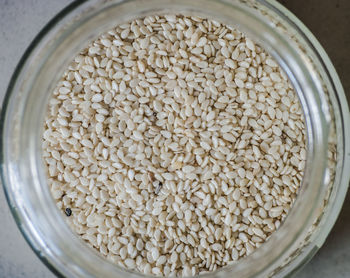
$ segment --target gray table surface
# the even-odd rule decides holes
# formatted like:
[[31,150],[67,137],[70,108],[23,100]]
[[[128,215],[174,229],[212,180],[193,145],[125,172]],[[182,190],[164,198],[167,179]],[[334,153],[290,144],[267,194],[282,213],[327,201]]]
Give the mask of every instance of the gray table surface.
[[[34,37],[50,18],[72,1],[68,0],[0,0],[0,102],[1,102],[11,75],[22,54]],[[345,90],[350,94],[350,52],[350,0],[280,0],[283,4],[296,14],[311,30],[315,34],[330,56],[342,80]],[[1,225],[0,232],[0,278],[53,278],[54,276],[40,261],[26,243],[16,226],[9,210],[2,190],[0,190],[0,217]],[[345,278],[350,277],[350,194],[348,194],[340,216],[324,245],[308,265],[297,274],[297,278],[322,278],[326,277],[339,278]]]

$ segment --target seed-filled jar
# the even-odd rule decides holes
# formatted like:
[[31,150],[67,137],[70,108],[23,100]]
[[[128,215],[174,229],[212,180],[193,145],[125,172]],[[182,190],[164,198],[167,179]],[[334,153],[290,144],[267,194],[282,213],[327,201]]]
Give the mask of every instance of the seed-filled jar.
[[[132,46],[119,52],[110,46],[119,47],[132,31],[138,37],[152,32],[153,16],[158,16],[167,32],[166,21],[175,22],[177,14],[188,28],[186,32],[178,31],[176,40],[186,37],[195,45],[190,52],[199,57],[210,57],[216,47],[222,49],[217,57],[202,60],[188,56],[179,43],[177,64],[184,65],[187,59],[196,64],[191,73],[177,81],[184,90],[189,85],[191,92],[196,90],[197,83],[204,82],[195,72],[210,72],[209,67],[216,68],[216,80],[206,80],[207,91],[215,95],[222,84],[231,82],[228,70],[234,70],[238,67],[247,68],[251,77],[260,75],[243,59],[261,47],[272,57],[265,60],[269,80],[260,84],[249,84],[244,70],[235,73],[232,83],[240,94],[234,118],[226,117],[227,124],[222,126],[222,138],[206,140],[208,133],[202,132],[203,141],[198,141],[189,129],[186,134],[189,139],[183,140],[187,153],[192,151],[191,145],[196,146],[197,164],[203,166],[202,177],[206,179],[224,172],[225,178],[241,180],[239,186],[244,188],[256,173],[240,166],[234,171],[224,171],[224,162],[216,164],[209,171],[204,153],[222,160],[230,160],[235,154],[220,144],[220,140],[234,144],[237,150],[243,149],[253,134],[245,133],[236,136],[229,124],[239,119],[239,125],[251,125],[253,131],[263,136],[253,128],[258,124],[248,119],[255,111],[245,104],[246,98],[253,98],[273,81],[278,85],[285,75],[298,96],[298,104],[293,103],[293,94],[270,92],[272,98],[267,100],[266,117],[283,119],[283,112],[272,109],[276,99],[293,114],[302,109],[302,124],[297,123],[305,132],[296,133],[291,129],[285,130],[287,138],[298,138],[295,150],[299,155],[290,158],[301,183],[287,216],[266,225],[273,227],[273,232],[266,235],[257,227],[250,227],[256,238],[268,238],[262,245],[251,246],[246,233],[239,231],[254,210],[262,201],[255,189],[230,188],[226,183],[205,185],[208,192],[227,192],[231,199],[213,195],[215,201],[229,208],[228,199],[238,204],[230,207],[232,214],[207,208],[204,214],[216,224],[222,222],[228,225],[234,221],[244,221],[238,227],[232,226],[232,231],[237,233],[237,241],[244,243],[244,251],[224,255],[214,267],[207,266],[208,273],[201,275],[213,277],[284,277],[298,269],[319,249],[335,221],[345,196],[349,179],[347,172],[349,147],[347,143],[349,113],[343,90],[333,67],[324,51],[306,28],[292,15],[277,3],[258,1],[215,1],[211,0],[191,1],[96,1],[70,5],[48,24],[25,54],[10,83],[2,114],[2,176],[10,207],[22,232],[34,250],[51,269],[66,277],[146,277],[142,274],[124,268],[134,269],[137,261],[129,258],[136,250],[145,248],[156,265],[143,273],[166,275],[171,272],[161,272],[157,265],[166,264],[167,259],[152,242],[135,241],[135,248],[128,246],[129,229],[115,240],[126,246],[115,258],[125,257],[121,263],[115,264],[88,247],[67,225],[66,219],[75,219],[79,206],[72,207],[66,199],[81,194],[57,187],[46,175],[58,177],[55,173],[61,166],[50,167],[52,159],[60,159],[64,165],[73,165],[80,156],[70,152],[64,143],[59,144],[62,149],[50,150],[53,158],[46,156],[47,147],[57,147],[46,133],[59,124],[63,138],[73,132],[73,140],[80,142],[88,156],[97,150],[108,163],[108,151],[101,146],[111,144],[107,139],[100,137],[103,144],[94,146],[94,134],[87,138],[64,127],[73,126],[63,117],[49,121],[46,106],[54,116],[56,111],[69,118],[69,109],[74,103],[67,103],[63,112],[55,106],[71,91],[69,80],[75,80],[77,95],[87,85],[88,104],[99,112],[91,120],[95,134],[102,133],[108,112],[99,106],[100,101],[110,105],[116,96],[107,93],[103,95],[89,75],[96,76],[92,65],[105,63],[92,57],[100,50],[92,45],[84,52],[80,52],[98,38],[108,57],[119,57],[113,66],[118,70],[111,78],[122,81],[110,86],[111,91],[128,92],[128,85],[142,95],[148,86],[151,95],[173,94],[191,104],[196,101],[175,86],[175,78],[183,73],[180,66],[164,74],[164,89],[152,85],[159,83],[158,74],[163,74],[169,60],[158,58],[145,62],[128,60],[127,55],[140,47],[140,54],[153,50],[149,43],[160,46],[154,52],[161,57],[167,55],[168,48],[155,37],[145,40],[134,40]],[[216,109],[210,109],[203,114],[196,105],[182,110],[169,96],[152,99],[151,109],[142,108],[143,123],[133,111],[132,102],[143,104],[150,102],[147,95],[137,98],[129,92],[126,97],[130,104],[118,116],[129,117],[123,122],[110,122],[126,134],[136,142],[148,140],[147,126],[173,123],[176,128],[177,119],[163,111],[162,106],[169,107],[183,118],[193,117],[193,128],[201,128],[206,123],[208,130],[215,130]],[[178,160],[171,163],[169,172],[150,172],[143,177],[152,181],[152,195],[157,199],[165,192],[172,192],[174,171],[185,180],[195,180],[198,171],[185,155]],[[185,224],[200,214],[199,210],[180,210],[178,196],[173,195],[174,204],[170,204],[180,222],[172,223],[169,219],[168,225],[178,225],[178,229],[185,230]],[[107,191],[95,189],[82,177],[80,191],[86,193],[91,186],[91,194],[85,198],[90,205],[89,212],[100,209],[96,199],[108,200]],[[224,38],[233,40],[235,35],[220,27],[231,26],[246,35],[242,40],[247,52],[241,57],[225,44]],[[200,244],[219,254],[224,244],[214,241],[226,232],[219,228]],[[273,202],[266,202],[259,212],[262,219],[268,215],[273,219],[283,214],[284,208]],[[208,25],[213,24],[219,36],[197,37],[190,27],[200,22],[202,18],[213,23],[198,24],[204,33]],[[236,90],[228,91],[217,97],[213,107],[224,110],[231,97],[235,97]],[[136,204],[146,196],[129,189],[133,201],[127,201],[122,194],[114,201],[116,206],[120,203]],[[252,146],[252,155],[259,156],[261,151],[270,154],[271,163],[277,155],[275,147]],[[140,217],[149,210],[162,222],[166,217],[161,208],[148,202]],[[85,240],[103,242],[101,235],[117,230],[98,227],[99,236],[91,239],[94,228],[81,237]],[[180,239],[190,245],[197,245],[196,233],[200,233],[200,226],[192,222],[192,234]],[[133,65],[147,80],[141,84],[126,77]],[[180,244],[178,250],[169,255],[169,262],[187,262]],[[297,181],[286,177],[274,179],[275,191]],[[284,135],[277,125],[265,121],[265,127],[282,140]],[[125,24],[148,16],[149,27]],[[161,161],[150,158],[154,165],[167,166],[167,156],[160,154]],[[137,155],[140,161],[149,155],[150,149],[142,149]],[[126,155],[115,152],[124,164],[131,165],[131,161]],[[164,138],[171,139],[171,131],[154,129]],[[205,94],[197,93],[198,102],[206,109]],[[179,273],[183,276],[197,274],[195,267]],[[205,204],[209,202],[201,191],[194,196]],[[181,143],[164,141],[169,143],[168,148],[176,151]],[[102,35],[116,26],[121,26],[117,34]],[[126,172],[129,179],[134,180],[137,173],[131,168]],[[217,267],[227,257],[240,260]],[[130,141],[126,143],[130,154],[138,148]],[[223,154],[212,152],[211,144],[220,146]],[[243,196],[251,194],[256,198],[248,205]],[[89,61],[78,71],[73,72],[83,59]],[[152,231],[152,235],[161,242],[161,231]],[[147,71],[147,64],[155,65],[155,73]],[[209,225],[203,228],[202,235],[215,228]],[[101,183],[109,177],[101,174],[96,179]],[[227,70],[224,74],[219,64],[212,67],[212,63],[221,63]],[[73,180],[68,174],[57,182]],[[87,216],[87,224],[100,220]],[[105,70],[99,69],[96,75],[107,76]],[[262,97],[255,107],[263,110]],[[180,188],[186,191],[190,184],[185,182]],[[93,163],[95,159],[90,158],[81,164]],[[123,179],[116,174],[115,179],[122,184]],[[252,89],[247,95],[241,88]],[[99,250],[102,255],[107,252],[104,247]],[[277,62],[282,70],[276,73]],[[290,193],[286,188],[285,196],[290,197]],[[261,177],[268,184],[269,177]],[[118,219],[115,226],[123,226]],[[114,146],[121,148],[117,139]],[[106,214],[117,214],[111,209]],[[65,73],[66,81],[60,79]],[[111,156],[110,161],[119,159]],[[241,33],[235,34],[241,40]],[[123,67],[118,64],[122,59]]]

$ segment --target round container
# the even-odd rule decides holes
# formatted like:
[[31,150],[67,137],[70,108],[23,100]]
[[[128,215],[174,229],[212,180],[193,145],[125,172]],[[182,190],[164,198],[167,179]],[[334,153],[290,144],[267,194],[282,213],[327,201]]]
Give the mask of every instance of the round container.
[[253,254],[215,272],[201,275],[205,277],[283,277],[296,271],[310,259],[321,246],[338,216],[347,190],[349,179],[350,136],[349,113],[345,96],[338,77],[327,55],[313,36],[297,18],[275,1],[225,0],[128,0],[94,0],[90,1],[76,1],[61,12],[44,28],[30,46],[19,63],[10,83],[4,103],[1,118],[1,175],[8,202],[18,226],[29,244],[45,264],[55,273],[68,277],[145,277],[144,275],[119,268],[106,260],[89,247],[71,231],[55,205],[47,184],[44,164],[41,155],[41,137],[46,104],[57,82],[71,59],[89,42],[114,26],[134,18],[151,14],[176,13],[209,17],[237,28],[264,47],[278,62],[287,74],[300,98],[307,126],[308,153],[304,179],[296,202],[282,226],[260,247]]

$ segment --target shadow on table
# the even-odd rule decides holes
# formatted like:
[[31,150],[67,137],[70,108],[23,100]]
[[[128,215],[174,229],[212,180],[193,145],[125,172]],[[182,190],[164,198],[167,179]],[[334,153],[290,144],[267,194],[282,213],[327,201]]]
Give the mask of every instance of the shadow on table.
[[350,278],[350,191],[349,191],[344,202],[344,204],[340,214],[333,228],[324,244],[315,256],[300,272],[296,274],[295,278],[315,278],[313,277],[322,278]]

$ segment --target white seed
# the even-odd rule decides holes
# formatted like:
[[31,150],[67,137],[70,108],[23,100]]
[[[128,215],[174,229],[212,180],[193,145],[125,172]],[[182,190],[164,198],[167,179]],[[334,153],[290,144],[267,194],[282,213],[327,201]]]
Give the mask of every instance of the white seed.
[[151,251],[153,260],[156,261],[159,257],[159,252],[158,248],[154,247]]
[[224,139],[230,142],[234,143],[236,140],[236,138],[232,135],[234,134],[228,133],[224,133],[223,135],[223,139]]
[[187,165],[183,167],[182,170],[182,171],[186,173],[190,173],[194,171],[195,169],[196,168],[190,165]]
[[103,96],[100,94],[95,94],[91,99],[92,102],[101,102],[103,100]]
[[214,119],[215,117],[215,111],[212,111],[208,113],[207,116],[206,120],[209,122],[210,121]]
[[136,130],[133,131],[133,135],[136,141],[137,139],[138,141],[143,140],[143,136],[142,133]]
[[255,46],[252,40],[251,40],[247,38],[246,40],[246,44],[249,49],[253,51],[255,51]]
[[225,61],[225,65],[230,68],[233,69],[237,68],[237,67],[236,63],[232,60],[230,59],[226,59]]

